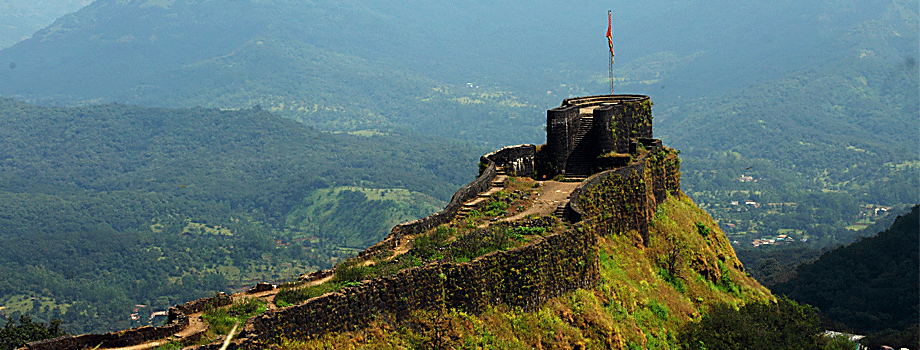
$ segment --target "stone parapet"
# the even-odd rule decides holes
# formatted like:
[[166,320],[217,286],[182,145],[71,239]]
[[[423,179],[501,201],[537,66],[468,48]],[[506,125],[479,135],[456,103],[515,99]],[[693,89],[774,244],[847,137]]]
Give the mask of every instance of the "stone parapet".
[[311,299],[302,304],[266,313],[249,319],[245,328],[250,339],[266,342],[279,337],[296,338],[310,337],[330,332],[348,331],[360,328],[374,321],[407,321],[414,310],[429,310],[456,309],[478,314],[488,305],[504,304],[529,310],[538,307],[547,299],[578,288],[590,287],[598,280],[596,236],[574,229],[566,232],[548,236],[531,245],[507,251],[493,252],[467,263],[452,263],[438,262],[401,271],[394,275],[380,278]]
[[198,299],[169,309],[169,319],[167,324],[159,327],[147,326],[102,334],[87,334],[61,337],[28,343],[23,349],[34,350],[77,350],[99,348],[105,348],[128,347],[154,340],[163,339],[180,332],[189,326],[189,315],[201,312],[208,308],[229,305],[232,301],[228,295],[221,293],[214,297]]

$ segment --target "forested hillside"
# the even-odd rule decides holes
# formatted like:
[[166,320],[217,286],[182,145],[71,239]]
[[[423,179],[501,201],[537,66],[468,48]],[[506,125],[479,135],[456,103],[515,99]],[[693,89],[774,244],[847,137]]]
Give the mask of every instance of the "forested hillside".
[[218,291],[246,287],[259,280],[279,281],[329,265],[339,258],[381,240],[395,223],[411,220],[439,210],[450,195],[475,175],[475,160],[465,157],[469,150],[462,145],[409,135],[358,136],[321,132],[257,109],[226,111],[211,109],[154,109],[115,104],[73,108],[44,108],[4,99],[0,103],[0,230],[4,253],[0,258],[0,312],[9,316],[28,312],[40,320],[62,316],[70,333],[127,328],[135,304],[145,304],[143,323],[151,312]]
[[920,267],[920,233],[918,211],[919,207],[915,206],[910,213],[898,218],[891,227],[875,236],[826,253],[813,263],[799,266],[796,277],[786,283],[778,284],[774,290],[778,293],[786,294],[792,299],[819,307],[826,316],[856,332],[868,333],[891,329],[899,331],[917,323],[920,316],[918,309]]
[[75,11],[92,2],[88,0],[4,0],[0,5],[0,49],[6,48],[30,37],[32,34],[50,24],[63,15]]
[[[918,4],[916,0],[798,1],[739,3],[720,1],[697,4],[661,1],[610,4],[597,1],[576,4],[468,2],[464,3],[395,4],[372,1],[334,1],[306,4],[295,2],[125,1],[101,0],[39,32],[33,38],[0,52],[0,61],[10,65],[0,71],[1,95],[41,104],[70,105],[112,101],[169,107],[249,108],[256,105],[324,130],[409,129],[421,133],[484,144],[489,148],[543,140],[544,111],[568,96],[607,93],[607,63],[603,13],[612,8],[617,55],[615,71],[617,92],[648,93],[656,103],[656,135],[685,153],[685,188],[742,247],[756,239],[784,234],[816,247],[851,241],[867,233],[840,231],[865,227],[877,218],[859,208],[902,207],[919,201],[908,189],[920,186],[916,175],[920,161],[915,151],[918,102]],[[559,18],[581,18],[576,26]]]

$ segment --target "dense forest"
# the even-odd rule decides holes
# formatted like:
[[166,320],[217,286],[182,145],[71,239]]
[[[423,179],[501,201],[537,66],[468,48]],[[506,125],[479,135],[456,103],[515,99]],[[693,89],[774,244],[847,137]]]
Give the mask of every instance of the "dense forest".
[[910,213],[897,218],[890,228],[873,237],[866,238],[850,245],[827,252],[814,262],[797,267],[795,277],[787,282],[775,285],[773,291],[787,295],[795,300],[813,305],[821,309],[824,315],[854,332],[868,333],[883,331],[889,328],[897,331],[904,330],[917,323],[920,316],[918,305],[920,270],[920,251],[918,247],[920,236],[920,206],[914,206]]
[[467,157],[471,150],[460,144],[407,135],[359,136],[321,132],[258,109],[231,111],[201,108],[183,109],[155,109],[115,104],[73,108],[45,108],[2,98],[0,108],[0,194],[0,239],[5,252],[0,258],[0,302],[6,315],[29,313],[41,321],[62,316],[65,330],[75,333],[128,327],[134,304],[146,305],[150,312],[219,291],[246,287],[255,281],[280,281],[333,263],[338,259],[380,240],[395,223],[415,219],[440,209],[447,198],[475,175],[475,160]]

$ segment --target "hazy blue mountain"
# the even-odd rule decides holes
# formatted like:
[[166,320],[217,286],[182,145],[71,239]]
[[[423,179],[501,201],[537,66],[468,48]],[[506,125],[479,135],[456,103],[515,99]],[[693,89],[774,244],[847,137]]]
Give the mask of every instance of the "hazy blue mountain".
[[35,1],[13,0],[4,0],[0,5],[0,49],[6,48],[28,38],[37,31],[47,26],[63,15],[73,12],[90,3],[90,0],[39,0]]

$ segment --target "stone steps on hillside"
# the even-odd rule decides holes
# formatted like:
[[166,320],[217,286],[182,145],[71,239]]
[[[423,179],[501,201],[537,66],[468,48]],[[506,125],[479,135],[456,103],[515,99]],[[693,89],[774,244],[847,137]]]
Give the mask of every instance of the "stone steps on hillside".
[[500,191],[505,187],[508,177],[503,170],[498,170],[497,175],[491,184],[491,187],[487,190],[478,194],[477,197],[463,204],[458,212],[457,217],[459,219],[465,218],[468,213],[476,208],[480,204],[488,200],[494,194]]
[[553,216],[554,216],[562,220],[565,220],[565,214],[566,208],[570,200],[566,199],[558,205],[554,212],[553,211]]

